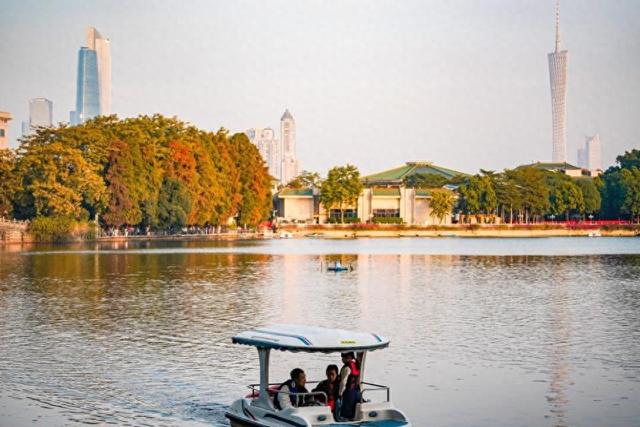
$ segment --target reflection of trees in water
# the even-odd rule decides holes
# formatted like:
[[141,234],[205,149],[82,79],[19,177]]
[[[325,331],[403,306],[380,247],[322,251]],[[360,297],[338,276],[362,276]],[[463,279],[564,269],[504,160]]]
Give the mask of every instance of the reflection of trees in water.
[[84,254],[66,253],[41,254],[24,257],[20,275],[28,278],[28,289],[41,297],[34,300],[33,315],[50,318],[45,321],[55,323],[57,319],[74,320],[83,328],[100,329],[122,327],[122,322],[135,323],[140,327],[153,325],[167,329],[179,324],[188,329],[192,326],[221,327],[217,322],[222,320],[228,323],[247,321],[247,317],[259,316],[263,305],[255,301],[260,298],[261,275],[268,267],[269,255],[185,253],[94,253]]

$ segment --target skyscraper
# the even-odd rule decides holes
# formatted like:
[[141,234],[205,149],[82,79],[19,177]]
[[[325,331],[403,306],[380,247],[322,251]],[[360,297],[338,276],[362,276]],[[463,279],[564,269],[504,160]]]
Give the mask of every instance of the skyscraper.
[[88,46],[80,48],[78,55],[77,89],[76,96],[76,110],[71,112],[71,124],[78,124],[99,115],[110,114],[111,90],[111,72],[110,41],[106,39],[93,27],[88,27],[86,33]]
[[298,175],[298,162],[296,156],[296,128],[295,121],[291,114],[287,109],[281,118],[281,145],[282,151],[281,182],[285,185]]
[[552,161],[556,163],[561,163],[566,162],[567,158],[566,153],[566,108],[567,86],[567,74],[568,54],[568,50],[560,50],[559,9],[559,0],[557,0],[556,7],[556,28],[555,51],[548,54],[551,92],[552,118]]
[[598,170],[602,170],[601,149],[601,144],[599,134],[594,134],[596,135],[589,137],[587,135],[585,145],[585,150],[587,162],[587,168],[593,171]]
[[77,86],[76,99],[76,107],[74,117],[73,124],[79,124],[100,114],[100,98],[98,80],[98,75],[97,56],[96,51],[85,47],[81,47],[78,54]]
[[98,71],[98,81],[100,97],[100,115],[111,115],[111,65],[110,42],[107,38],[103,37],[94,27],[88,27],[86,31],[87,43],[88,48],[96,51]]
[[599,134],[595,134],[594,136],[585,136],[585,143],[584,147],[578,149],[578,166],[591,171],[595,171],[602,170],[601,149],[601,144]]
[[38,127],[48,127],[52,126],[52,113],[53,105],[52,101],[45,98],[36,98],[29,101],[29,121],[26,127],[23,124],[23,135],[26,135],[34,129]]

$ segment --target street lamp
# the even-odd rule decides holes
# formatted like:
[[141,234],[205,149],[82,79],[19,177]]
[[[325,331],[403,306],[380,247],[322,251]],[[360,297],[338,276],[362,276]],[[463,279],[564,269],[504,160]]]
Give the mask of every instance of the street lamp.
[[555,215],[553,213],[550,217],[552,221],[553,223],[555,219]]
[[593,216],[594,218],[593,214],[589,214],[589,216],[588,216],[590,220],[591,223],[593,223]]

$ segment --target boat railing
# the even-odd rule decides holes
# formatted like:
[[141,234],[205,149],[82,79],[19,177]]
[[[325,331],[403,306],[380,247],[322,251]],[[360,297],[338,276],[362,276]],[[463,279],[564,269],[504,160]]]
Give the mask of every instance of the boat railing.
[[[296,393],[279,390],[272,388],[275,387],[280,386],[280,383],[269,383],[267,391],[272,396],[281,393],[289,395],[294,395],[296,400],[296,406],[303,406],[315,402],[325,405],[328,403],[328,398],[325,392],[320,391],[316,392]],[[259,397],[260,391],[260,384],[251,384],[247,387],[252,391],[248,397],[255,398]],[[310,381],[306,384],[316,384],[320,381]]]
[[372,392],[386,392],[386,402],[390,402],[390,393],[391,391],[390,387],[378,384],[366,382],[361,382],[361,394],[364,401],[365,393]]

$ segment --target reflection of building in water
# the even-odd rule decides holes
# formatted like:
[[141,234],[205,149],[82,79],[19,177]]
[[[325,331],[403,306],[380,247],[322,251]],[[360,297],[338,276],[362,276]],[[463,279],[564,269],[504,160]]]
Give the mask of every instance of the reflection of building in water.
[[568,402],[566,389],[570,381],[570,366],[567,360],[571,337],[571,322],[567,306],[569,296],[565,284],[564,264],[560,262],[556,267],[554,274],[555,282],[549,305],[551,310],[550,319],[551,340],[549,357],[550,367],[550,377],[549,388],[546,397],[550,405],[550,411],[556,419],[556,427],[566,426],[566,409]]

